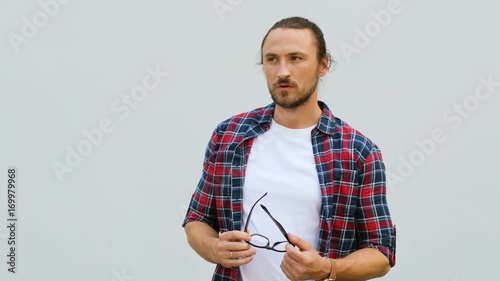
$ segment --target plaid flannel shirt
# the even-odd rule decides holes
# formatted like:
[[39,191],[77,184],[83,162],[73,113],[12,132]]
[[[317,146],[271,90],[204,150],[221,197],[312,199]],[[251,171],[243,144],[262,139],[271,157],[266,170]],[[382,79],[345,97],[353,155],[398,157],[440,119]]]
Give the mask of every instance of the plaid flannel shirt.
[[[379,148],[367,138],[340,119],[335,117],[323,102],[317,101],[323,111],[318,124],[312,131],[311,140],[322,196],[322,203],[320,216],[319,255],[331,258],[344,257],[359,249],[368,247],[375,248],[387,257],[391,265],[395,266],[396,238],[395,228],[392,223],[386,199],[386,181],[385,168]],[[223,232],[242,229],[243,186],[247,161],[254,138],[269,130],[275,103],[267,106],[234,116],[218,125],[214,131],[206,150],[201,178],[191,200],[183,225],[193,221],[200,221],[206,223],[219,232]],[[239,268],[226,268],[217,264],[212,281],[236,281]]]

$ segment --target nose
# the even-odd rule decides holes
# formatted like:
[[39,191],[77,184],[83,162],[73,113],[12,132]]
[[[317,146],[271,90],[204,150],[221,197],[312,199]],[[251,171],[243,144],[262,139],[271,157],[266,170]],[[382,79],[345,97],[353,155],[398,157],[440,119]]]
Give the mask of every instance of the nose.
[[279,63],[278,72],[277,74],[279,78],[286,78],[290,76],[290,71],[288,65],[286,61],[283,60]]

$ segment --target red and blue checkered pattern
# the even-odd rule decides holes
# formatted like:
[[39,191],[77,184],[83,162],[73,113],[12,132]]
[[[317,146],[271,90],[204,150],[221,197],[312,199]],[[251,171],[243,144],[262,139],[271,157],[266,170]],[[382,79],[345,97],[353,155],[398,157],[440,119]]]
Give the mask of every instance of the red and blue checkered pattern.
[[[323,113],[317,126],[312,130],[311,139],[322,196],[321,218],[320,225],[319,254],[331,258],[344,257],[359,249],[368,247],[377,249],[388,258],[391,266],[395,265],[396,236],[395,229],[392,223],[386,198],[386,181],[385,168],[379,148],[369,139],[340,119],[333,116],[326,104],[318,100]],[[214,131],[206,150],[201,178],[191,200],[183,225],[193,221],[205,222],[219,232],[223,232],[242,229],[243,186],[247,160],[255,137],[264,133],[269,129],[275,104],[273,104],[234,116],[218,125]],[[217,265],[212,281],[237,281],[238,268],[227,268]]]

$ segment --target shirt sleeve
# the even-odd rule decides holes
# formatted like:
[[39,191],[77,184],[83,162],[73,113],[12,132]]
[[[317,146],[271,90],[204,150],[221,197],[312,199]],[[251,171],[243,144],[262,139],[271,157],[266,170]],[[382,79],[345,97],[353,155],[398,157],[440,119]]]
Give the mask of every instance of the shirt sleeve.
[[194,221],[200,221],[206,223],[211,226],[214,230],[219,231],[216,209],[215,195],[213,182],[214,180],[214,153],[217,141],[217,133],[214,131],[205,151],[202,174],[196,189],[192,195],[188,209],[182,225],[183,227],[188,223]]
[[391,266],[395,266],[396,240],[396,230],[392,223],[386,197],[386,179],[385,168],[379,148],[375,145],[373,145],[369,154],[363,164],[359,175],[360,191],[359,203],[356,210],[356,227],[358,238],[358,248],[373,248],[378,250],[388,258]]

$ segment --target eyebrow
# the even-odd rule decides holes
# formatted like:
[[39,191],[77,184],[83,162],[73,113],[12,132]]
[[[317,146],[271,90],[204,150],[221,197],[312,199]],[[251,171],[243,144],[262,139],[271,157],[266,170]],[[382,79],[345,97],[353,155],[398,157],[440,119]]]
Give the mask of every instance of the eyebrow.
[[[287,53],[287,56],[294,56],[298,55],[306,57],[308,57],[308,55],[302,52],[290,52],[292,53]],[[264,57],[272,57],[279,56],[275,53],[269,52],[265,54]]]

